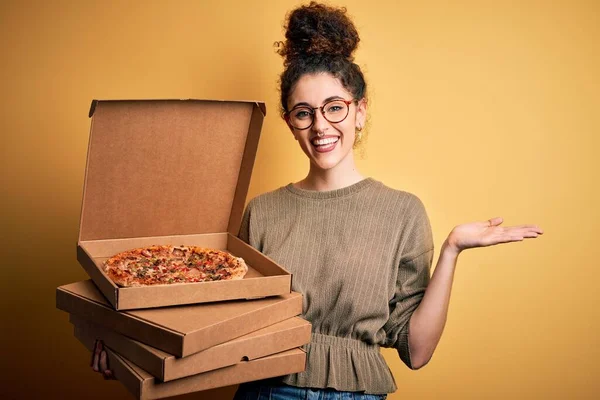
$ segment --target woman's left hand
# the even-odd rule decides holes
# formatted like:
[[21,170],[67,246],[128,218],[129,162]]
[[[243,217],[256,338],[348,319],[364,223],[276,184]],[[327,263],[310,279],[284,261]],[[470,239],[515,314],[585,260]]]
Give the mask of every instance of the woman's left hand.
[[449,235],[446,241],[447,246],[458,254],[463,250],[471,248],[491,246],[497,244],[521,241],[527,238],[535,238],[544,233],[537,225],[524,225],[508,227],[500,227],[504,219],[497,217],[484,222],[476,222],[459,225],[455,227]]

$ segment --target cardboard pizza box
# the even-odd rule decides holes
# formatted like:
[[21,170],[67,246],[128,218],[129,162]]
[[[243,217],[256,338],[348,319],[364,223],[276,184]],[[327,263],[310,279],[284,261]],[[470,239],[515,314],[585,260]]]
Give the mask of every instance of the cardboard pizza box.
[[[77,251],[77,259],[115,309],[124,310],[280,295],[291,292],[291,276],[289,272],[237,238],[265,112],[264,103],[235,101],[186,100],[130,100],[100,101],[94,100],[90,109],[91,125]],[[102,270],[102,262],[117,253],[138,247],[161,244],[194,245],[225,250],[245,260],[249,267],[246,277],[241,280],[125,288],[116,286]]]
[[[230,366],[166,382],[161,382],[143,369],[111,349],[106,348],[109,366],[115,377],[138,399],[156,399],[212,389],[247,382],[275,377],[303,371],[306,363],[306,354],[303,350],[298,348],[286,351],[273,355],[249,361],[243,361]],[[93,351],[95,337],[79,330],[75,330],[75,336],[88,350]]]
[[233,365],[243,361],[250,361],[299,347],[309,342],[311,333],[311,326],[309,322],[299,317],[294,317],[227,342],[209,348],[186,357],[180,358],[134,340],[79,317],[71,315],[70,319],[79,335],[90,336],[103,341],[104,345],[115,351],[161,381],[165,382]]
[[56,292],[57,308],[96,323],[107,328],[178,357],[185,357],[293,317],[302,313],[302,295],[294,292],[288,294],[249,301],[241,300],[149,309],[124,311],[120,312],[113,309],[91,280],[87,280],[59,287]]

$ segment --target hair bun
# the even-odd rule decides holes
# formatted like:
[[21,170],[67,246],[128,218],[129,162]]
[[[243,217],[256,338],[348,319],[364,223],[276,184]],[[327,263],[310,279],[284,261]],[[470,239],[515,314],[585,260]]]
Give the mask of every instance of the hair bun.
[[360,39],[354,24],[346,14],[346,8],[336,8],[314,2],[293,10],[288,16],[286,26],[286,43],[278,42],[279,48],[278,53],[286,58],[285,63],[287,64],[296,57],[321,55],[342,56],[351,61],[353,60],[352,54],[356,48]]

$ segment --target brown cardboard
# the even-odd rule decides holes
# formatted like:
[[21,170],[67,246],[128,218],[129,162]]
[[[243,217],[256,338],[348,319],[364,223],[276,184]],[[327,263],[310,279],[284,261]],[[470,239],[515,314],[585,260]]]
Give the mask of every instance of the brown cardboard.
[[91,336],[102,341],[107,346],[163,382],[201,373],[236,364],[243,360],[248,361],[289,350],[303,345],[309,342],[311,333],[311,324],[298,316],[259,330],[228,342],[215,346],[183,358],[179,358],[119,334],[71,314],[70,319],[79,335]]
[[[115,377],[138,399],[156,399],[200,391],[289,374],[303,371],[305,369],[306,355],[302,349],[295,349],[250,361],[243,361],[234,365],[168,382],[160,382],[141,368],[117,353],[108,348],[106,348],[109,366]],[[88,350],[92,351],[96,338],[81,331],[75,330],[75,336]]]
[[179,357],[190,355],[293,317],[299,315],[302,310],[302,295],[295,292],[284,295],[249,301],[242,300],[128,311],[122,312],[114,310],[91,281],[87,280],[59,287],[56,292],[57,308],[86,319],[146,344]]
[[264,104],[253,102],[196,100],[124,100],[120,101],[93,101],[92,114],[79,241],[228,232],[237,235],[264,116]]
[[[238,233],[265,111],[264,104],[253,102],[190,100],[124,100],[120,101],[93,101],[90,113],[92,118],[84,187],[77,255],[78,260],[116,310],[122,310],[281,295],[291,291],[291,276],[289,272],[236,238]],[[128,288],[119,288],[101,270],[102,261],[118,252],[146,245],[155,244],[185,244],[222,249],[246,260],[251,268],[247,278],[242,280]]]
[[[291,285],[291,275],[284,269],[249,245],[229,233],[217,233],[213,234],[189,235],[91,241],[80,242],[77,254],[80,263],[116,310],[126,310],[227,300],[256,298],[289,293]],[[195,245],[228,251],[246,261],[249,269],[243,280],[237,280],[154,286],[121,288],[114,284],[102,270],[102,263],[116,253],[130,249],[155,244]]]

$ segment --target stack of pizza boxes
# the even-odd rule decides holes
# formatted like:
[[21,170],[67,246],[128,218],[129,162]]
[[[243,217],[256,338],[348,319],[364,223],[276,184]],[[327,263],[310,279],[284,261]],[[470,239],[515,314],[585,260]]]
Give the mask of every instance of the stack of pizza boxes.
[[[107,349],[110,367],[117,379],[138,398],[160,398],[304,371],[306,355],[300,347],[310,340],[310,324],[298,316],[302,310],[302,295],[291,291],[291,273],[237,238],[265,110],[263,103],[247,102],[192,100],[158,100],[122,101],[93,101],[90,113],[92,120],[84,189],[77,258],[92,279],[58,287],[56,307],[69,313],[76,337],[91,351],[97,339],[101,339]],[[190,245],[222,250],[244,259],[249,269],[244,279],[183,284],[119,288],[105,273],[102,267],[106,259],[120,252],[151,245]]]

